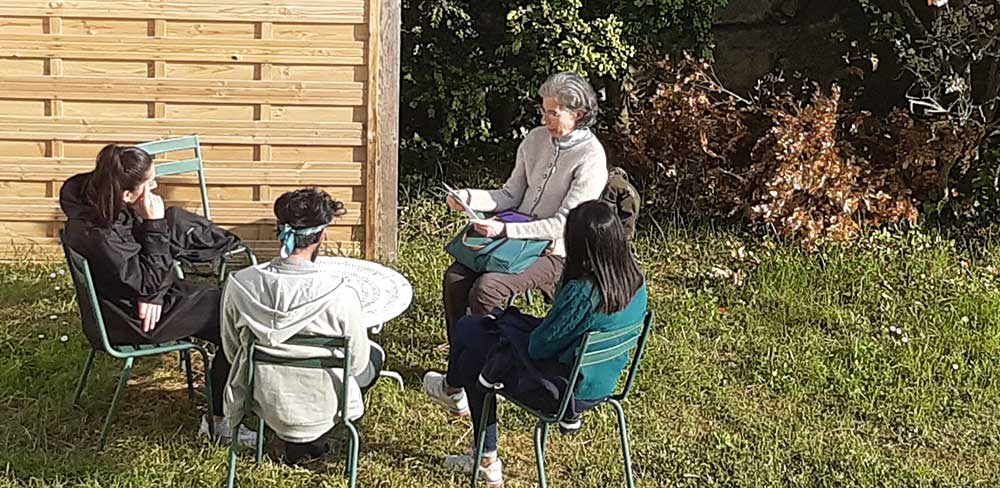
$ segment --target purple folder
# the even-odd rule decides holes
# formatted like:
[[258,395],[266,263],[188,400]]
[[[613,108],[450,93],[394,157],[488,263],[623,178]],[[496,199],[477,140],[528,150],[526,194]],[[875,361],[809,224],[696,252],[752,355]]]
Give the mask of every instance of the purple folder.
[[529,222],[535,219],[531,216],[514,211],[509,210],[500,213],[495,216],[496,219],[506,223],[518,223]]

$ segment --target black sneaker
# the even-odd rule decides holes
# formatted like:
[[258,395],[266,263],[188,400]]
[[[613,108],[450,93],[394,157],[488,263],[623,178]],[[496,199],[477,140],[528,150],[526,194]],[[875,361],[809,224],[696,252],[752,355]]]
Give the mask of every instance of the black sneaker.
[[326,435],[314,441],[307,443],[290,443],[286,442],[284,462],[288,465],[293,466],[300,466],[324,457],[331,452],[331,448],[329,440]]

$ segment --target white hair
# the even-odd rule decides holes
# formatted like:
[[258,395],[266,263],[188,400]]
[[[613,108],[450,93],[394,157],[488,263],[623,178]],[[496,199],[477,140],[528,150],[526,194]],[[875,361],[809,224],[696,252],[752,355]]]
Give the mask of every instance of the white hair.
[[579,75],[573,72],[561,72],[549,76],[539,89],[539,96],[555,98],[561,106],[574,111],[582,111],[583,115],[577,124],[577,128],[586,128],[592,126],[595,122],[599,112],[596,94],[589,82]]

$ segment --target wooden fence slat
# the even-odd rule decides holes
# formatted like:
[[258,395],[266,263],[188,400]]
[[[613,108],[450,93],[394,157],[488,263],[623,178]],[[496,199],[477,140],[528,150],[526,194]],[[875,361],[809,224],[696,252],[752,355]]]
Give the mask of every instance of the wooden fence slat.
[[[363,185],[362,164],[354,162],[332,163],[299,163],[268,161],[253,162],[241,161],[214,161],[206,161],[205,173],[209,186],[263,184],[280,186],[313,185],[354,187]],[[73,175],[90,171],[94,168],[94,160],[90,158],[0,157],[0,181],[62,181]],[[194,174],[184,174],[159,179],[166,183],[197,184],[197,179]]]
[[4,76],[0,75],[0,86],[3,90],[1,96],[5,99],[39,99],[97,101],[105,101],[112,97],[118,101],[209,103],[218,104],[252,104],[264,99],[276,105],[364,106],[364,87],[363,83],[333,82],[247,81],[229,80],[190,80],[158,78],[108,78],[61,76]]
[[365,24],[365,4],[363,0],[312,1],[280,2],[261,0],[250,2],[221,1],[217,2],[169,1],[115,1],[112,7],[108,0],[56,0],[41,2],[34,0],[4,0],[0,10],[0,16],[19,17],[57,16],[79,18],[133,19],[152,17],[169,20],[217,20],[253,22],[258,21],[287,22],[301,22],[305,19],[312,23],[325,24]]
[[[22,222],[36,222],[65,221],[66,217],[59,206],[58,198],[42,197],[0,197],[0,221],[11,220]],[[273,201],[248,201],[218,200],[210,202],[213,221],[223,224],[274,223]],[[336,222],[335,226],[361,226],[363,205],[358,202],[344,202],[348,213]],[[168,206],[178,206],[193,211],[200,212],[200,201],[168,201]]]
[[314,145],[343,146],[362,146],[364,142],[362,123],[310,123],[267,121],[216,121],[206,125],[204,120],[162,119],[138,119],[42,118],[0,116],[0,139],[25,140],[95,141],[102,142],[133,143],[186,135],[197,132],[201,138],[203,144],[231,144]]
[[200,39],[140,37],[100,38],[92,36],[0,34],[0,58],[46,58],[104,60],[181,61],[211,63],[260,63],[322,65],[365,65],[365,46],[363,42],[349,42],[343,41],[317,42],[293,40]]

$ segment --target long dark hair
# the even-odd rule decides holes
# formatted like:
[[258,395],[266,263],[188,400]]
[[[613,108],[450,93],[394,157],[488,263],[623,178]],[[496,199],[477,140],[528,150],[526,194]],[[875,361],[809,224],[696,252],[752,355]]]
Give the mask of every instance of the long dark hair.
[[129,190],[135,190],[146,178],[152,163],[152,157],[141,148],[109,144],[102,149],[96,158],[96,167],[89,179],[84,191],[84,198],[96,208],[98,226],[108,227],[114,222],[125,205],[122,199],[122,192]]
[[601,299],[597,309],[601,313],[610,314],[624,310],[645,281],[631,251],[624,227],[614,209],[604,202],[595,200],[582,203],[568,214],[564,235],[567,256],[561,283],[564,285],[573,280],[588,279],[594,282]]

